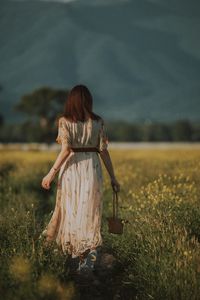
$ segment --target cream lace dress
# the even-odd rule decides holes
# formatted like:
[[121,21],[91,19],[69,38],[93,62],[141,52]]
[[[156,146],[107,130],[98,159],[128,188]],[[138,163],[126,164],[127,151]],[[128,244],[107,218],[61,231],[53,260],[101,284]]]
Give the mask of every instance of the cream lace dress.
[[[78,256],[83,252],[93,247],[102,245],[101,226],[101,222],[103,203],[102,199],[103,183],[102,169],[99,154],[96,152],[71,152],[61,167],[59,173],[55,207],[51,218],[43,233],[47,236],[49,240],[55,240],[58,245],[60,245],[64,253],[71,254],[73,258]],[[73,147],[97,147],[101,150],[108,148],[108,140],[103,119],[97,120],[88,119],[89,121],[73,123],[63,117],[59,118],[58,135],[56,140],[59,144],[63,143]]]

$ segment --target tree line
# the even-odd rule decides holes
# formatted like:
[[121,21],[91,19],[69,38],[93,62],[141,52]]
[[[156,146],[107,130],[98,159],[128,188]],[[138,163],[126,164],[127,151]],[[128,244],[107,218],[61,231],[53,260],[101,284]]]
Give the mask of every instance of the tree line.
[[[56,120],[64,108],[64,104],[69,90],[53,89],[49,87],[41,87],[21,97],[20,101],[13,107],[17,114],[17,112],[23,113],[26,117],[22,123],[12,124],[8,124],[1,114],[0,117],[0,141],[5,143],[10,142],[31,142],[54,143],[57,135],[57,127]],[[110,141],[131,142],[153,142],[166,141],[170,142],[185,141],[191,142],[200,141],[200,122],[192,122],[186,119],[181,119],[170,123],[162,122],[128,122],[120,120],[116,121],[105,121],[108,137]]]
[[161,141],[172,142],[184,141],[191,142],[200,141],[200,122],[192,122],[183,119],[168,123],[162,122],[134,123],[130,123],[121,121],[115,122],[108,122],[108,132],[109,136],[112,141],[129,141],[127,142],[135,141],[140,142],[138,141],[149,142],[157,142]]

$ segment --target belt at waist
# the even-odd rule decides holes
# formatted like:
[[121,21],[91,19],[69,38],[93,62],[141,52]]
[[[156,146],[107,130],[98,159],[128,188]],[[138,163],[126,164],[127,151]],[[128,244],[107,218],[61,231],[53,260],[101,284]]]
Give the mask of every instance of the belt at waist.
[[100,152],[98,148],[94,147],[78,147],[74,148],[76,147],[71,147],[71,150],[75,152]]

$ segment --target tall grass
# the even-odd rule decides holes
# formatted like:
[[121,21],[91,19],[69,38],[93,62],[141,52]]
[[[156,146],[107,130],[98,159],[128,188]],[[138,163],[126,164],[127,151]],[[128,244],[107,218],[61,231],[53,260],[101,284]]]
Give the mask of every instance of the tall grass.
[[[120,210],[121,216],[129,220],[129,224],[125,224],[124,234],[120,236],[109,234],[107,228],[106,217],[112,213],[112,193],[108,176],[103,168],[105,182],[104,186],[102,231],[104,247],[112,251],[123,268],[120,278],[120,283],[113,293],[113,299],[120,295],[121,299],[199,299],[200,291],[200,188],[200,152],[196,150],[155,150],[136,150],[132,151],[124,150],[112,150],[111,154],[117,177],[122,186],[119,194]],[[42,177],[46,174],[56,157],[56,153],[48,153],[33,151],[26,152],[12,151],[1,151],[0,162],[0,230],[1,254],[0,291],[6,299],[81,299],[80,291],[69,275],[68,257],[54,244],[47,248],[39,237],[41,232],[49,220],[55,204],[56,181],[52,186],[50,191],[46,191],[41,188]]]

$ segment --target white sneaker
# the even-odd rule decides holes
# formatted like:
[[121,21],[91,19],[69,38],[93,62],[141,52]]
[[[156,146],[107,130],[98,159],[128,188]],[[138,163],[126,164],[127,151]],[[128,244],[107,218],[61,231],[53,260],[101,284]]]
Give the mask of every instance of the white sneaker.
[[97,259],[97,251],[96,249],[92,249],[88,254],[86,260],[86,265],[89,269],[93,270],[94,268],[95,263]]
[[80,259],[79,263],[79,267],[78,265],[77,271],[80,272],[86,265],[86,257],[82,262]]

